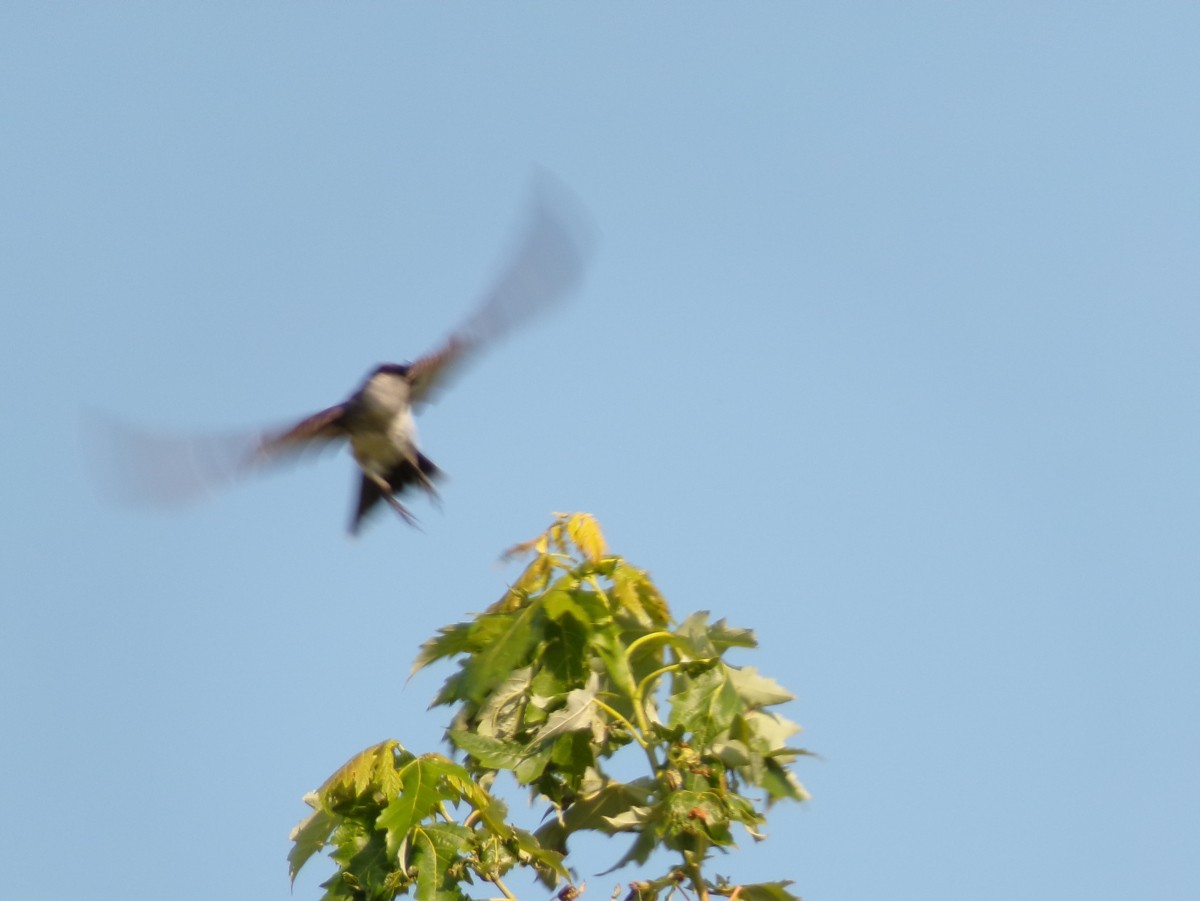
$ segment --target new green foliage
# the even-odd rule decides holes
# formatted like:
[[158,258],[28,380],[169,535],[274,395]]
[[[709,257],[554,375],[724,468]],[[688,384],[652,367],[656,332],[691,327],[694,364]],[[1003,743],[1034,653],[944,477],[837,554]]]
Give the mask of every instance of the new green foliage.
[[[443,628],[422,646],[413,671],[447,657],[458,662],[434,701],[454,709],[447,737],[458,761],[436,754],[414,755],[392,740],[360,753],[305,799],[314,812],[293,831],[292,876],[318,851],[327,848],[339,871],[324,884],[326,899],[388,899],[411,892],[419,901],[466,899],[476,881],[486,881],[511,898],[503,879],[514,867],[529,868],[550,886],[573,877],[564,863],[571,836],[585,831],[635,837],[616,867],[645,863],[657,847],[675,852],[677,859],[664,873],[629,883],[629,896],[649,901],[687,885],[703,900],[713,894],[766,901],[787,901],[787,881],[734,885],[703,872],[712,851],[733,846],[738,831],[760,840],[768,806],[779,800],[808,797],[790,768],[802,751],[786,743],[799,728],[770,709],[793,699],[786,690],[751,667],[736,667],[725,660],[726,651],[755,648],[754,634],[698,613],[674,624],[665,601],[646,573],[609,554],[596,522],[587,515],[560,516],[545,534],[512,550],[510,555],[533,553],[533,559],[501,598],[472,620]],[[532,834],[509,825],[505,806],[486,789],[505,770],[548,811],[544,824]],[[644,774],[625,783],[609,775],[609,762],[619,754],[635,754],[642,760]]]

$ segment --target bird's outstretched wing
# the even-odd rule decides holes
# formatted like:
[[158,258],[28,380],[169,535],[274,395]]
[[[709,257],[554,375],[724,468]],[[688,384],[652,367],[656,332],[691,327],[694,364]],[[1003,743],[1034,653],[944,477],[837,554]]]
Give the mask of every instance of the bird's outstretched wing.
[[541,173],[536,181],[527,221],[512,252],[473,314],[455,330],[440,347],[412,363],[409,369],[412,403],[417,406],[430,402],[461,368],[487,344],[496,340],[568,295],[581,279],[590,250],[591,228],[582,206],[565,187]]
[[251,458],[246,461],[249,466],[269,462],[313,448],[323,447],[336,440],[346,437],[344,418],[347,404],[342,403],[323,410],[306,418],[282,431],[264,434],[260,439]]
[[[176,435],[146,431],[103,415],[85,413],[84,435],[90,463],[96,468],[102,490],[125,502],[161,506],[193,500],[265,465],[297,457],[302,451],[324,448],[347,436],[344,421],[348,404],[338,404],[306,418],[287,429],[271,432],[213,435]],[[591,241],[590,224],[581,204],[563,187],[544,174],[537,178],[527,222],[506,262],[471,316],[438,348],[409,366],[410,402],[417,406],[428,403],[462,366],[488,344],[566,296],[575,288],[583,273]]]
[[303,452],[323,448],[344,435],[340,421],[345,405],[336,405],[302,420],[289,428],[270,432],[180,434],[146,430],[92,410],[84,413],[82,428],[86,456],[100,490],[112,499],[133,506],[167,507],[193,502],[254,471],[298,457]]

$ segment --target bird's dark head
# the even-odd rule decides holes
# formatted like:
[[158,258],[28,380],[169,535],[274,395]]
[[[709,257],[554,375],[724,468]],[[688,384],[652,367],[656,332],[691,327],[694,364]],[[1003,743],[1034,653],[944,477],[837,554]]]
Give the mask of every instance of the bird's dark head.
[[370,375],[373,376],[383,374],[403,377],[407,376],[410,368],[410,364],[404,364],[386,363],[378,366]]

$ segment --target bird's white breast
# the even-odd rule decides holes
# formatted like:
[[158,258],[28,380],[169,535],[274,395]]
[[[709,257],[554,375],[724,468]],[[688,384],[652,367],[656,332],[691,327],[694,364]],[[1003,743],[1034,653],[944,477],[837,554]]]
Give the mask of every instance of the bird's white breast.
[[417,437],[416,427],[409,401],[409,383],[401,376],[391,373],[376,373],[365,384],[359,395],[361,423],[349,436],[353,454],[364,470],[378,474],[384,474],[402,459],[414,459]]
[[362,388],[360,397],[364,410],[367,414],[385,419],[409,407],[410,384],[404,377],[394,373],[380,372],[371,376]]

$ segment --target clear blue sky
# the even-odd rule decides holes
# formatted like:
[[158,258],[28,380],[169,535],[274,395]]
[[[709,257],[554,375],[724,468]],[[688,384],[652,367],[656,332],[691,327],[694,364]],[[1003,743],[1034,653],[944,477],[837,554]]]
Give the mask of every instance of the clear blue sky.
[[[501,548],[539,532],[556,509],[595,512],[616,550],[654,573],[678,615],[705,608],[760,633],[754,664],[798,693],[788,712],[823,759],[800,766],[814,801],[775,813],[769,842],[718,862],[717,871],[745,880],[791,877],[808,901],[970,899],[1181,899],[1194,890],[1200,781],[1200,476],[1200,7],[1190,3],[755,4],[33,3],[0,4],[0,399],[4,421],[0,570],[5,648],[0,663],[0,764],[7,779],[0,865],[14,898],[289,899],[284,857],[303,796],[357,749],[391,735],[418,751],[437,749],[444,711],[423,712],[444,671],[403,682],[420,640],[499,596],[511,571],[494,564]],[[358,542],[345,538],[353,465],[340,455],[241,486],[172,516],[131,513],[98,500],[78,446],[78,411],[94,406],[156,428],[194,430],[273,426],[341,399],[374,364],[424,353],[474,304],[511,238],[535,164],[553,171],[587,203],[601,238],[584,289],[566,306],[491,353],[422,420],[425,449],[450,475],[441,512],[417,502],[423,533],[381,514]],[[604,869],[626,846],[584,848],[582,873]],[[631,871],[588,880],[600,900]],[[319,864],[294,897],[316,898]]]

